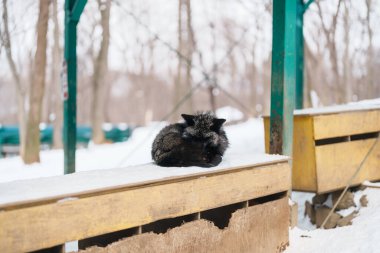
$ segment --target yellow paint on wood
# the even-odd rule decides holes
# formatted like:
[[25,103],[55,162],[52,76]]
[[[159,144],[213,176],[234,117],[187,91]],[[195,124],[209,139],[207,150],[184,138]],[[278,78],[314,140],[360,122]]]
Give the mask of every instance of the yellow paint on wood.
[[314,133],[313,128],[313,117],[307,117],[301,116],[299,117],[295,117],[294,121],[293,154],[292,187],[294,190],[311,191],[315,191],[317,186],[316,168],[315,157],[315,142],[313,136]]
[[[292,189],[296,190],[309,191],[316,191],[317,187],[317,183],[315,161],[315,144],[313,134],[313,118],[309,116],[296,116],[294,119],[293,142],[292,171]],[[269,152],[269,126],[270,122],[269,117],[264,117],[265,139],[265,149],[268,154]]]
[[265,133],[264,132],[265,140],[265,151],[268,155],[269,154],[270,140],[270,118],[267,116],[265,116],[263,121],[264,121],[264,125]]
[[[317,146],[316,149],[317,175],[318,185],[317,192],[320,193],[329,192],[338,189],[344,188],[359,166],[374,143],[376,139],[367,139],[365,140],[360,140],[327,145]],[[358,175],[351,185],[359,184],[366,180],[380,180],[380,142],[378,142],[367,159]]]
[[67,201],[45,204],[17,209],[4,210],[0,212],[0,252],[20,252],[31,251],[58,245],[68,241],[77,240],[141,225],[162,219],[180,216],[276,193],[286,191],[290,188],[290,170],[287,162],[252,168],[248,168],[228,173],[207,176],[158,185],[145,185],[140,188],[128,189],[118,192],[112,191],[108,194],[96,195]]
[[322,115],[314,116],[314,136],[315,140],[337,137],[353,135],[380,131],[380,110],[373,110],[369,111],[364,111],[348,112],[336,114]]

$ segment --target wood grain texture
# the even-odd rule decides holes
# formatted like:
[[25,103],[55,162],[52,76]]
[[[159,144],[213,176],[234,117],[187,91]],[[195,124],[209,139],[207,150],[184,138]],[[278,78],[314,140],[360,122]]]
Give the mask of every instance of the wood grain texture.
[[150,163],[136,166],[103,170],[95,170],[80,172],[68,175],[15,181],[14,182],[0,183],[0,209],[6,209],[37,205],[48,202],[53,203],[61,199],[75,197],[80,198],[106,193],[110,191],[123,191],[145,185],[160,184],[164,184],[197,178],[203,176],[209,176],[226,173],[230,173],[244,169],[269,165],[288,161],[289,158],[284,156],[273,156],[265,154],[227,154],[220,165],[212,168],[190,167],[161,167]]
[[314,136],[315,140],[337,137],[353,135],[380,131],[380,110],[372,110],[368,111],[361,111],[341,113],[336,114],[322,115],[317,116],[313,117],[314,121]]
[[[374,141],[374,139],[357,140],[318,146],[314,145],[316,140],[376,132],[380,131],[380,109],[372,109],[374,110],[350,111],[340,113],[313,115],[314,114],[296,115],[294,118],[294,125],[292,177],[292,189],[297,190],[322,193],[344,188],[350,178],[354,173],[357,168]],[[356,179],[353,184],[359,184],[366,180],[380,180],[380,148],[378,144],[364,165],[364,167]],[[269,151],[269,117],[264,117],[265,129],[265,137],[266,151]]]
[[121,191],[102,192],[102,195],[95,195],[61,202],[49,203],[17,209],[5,210],[0,212],[0,252],[22,252],[51,247],[68,241],[77,240],[141,225],[162,219],[180,216],[247,200],[288,190],[290,186],[290,169],[287,161],[277,164],[253,168],[249,168],[208,176],[201,176],[172,183],[147,185]]
[[313,117],[304,117],[300,116],[294,118],[294,135],[293,152],[292,187],[294,190],[309,191],[315,191],[317,187],[317,181],[315,155],[315,146],[313,124]]
[[269,154],[270,140],[270,120],[269,116],[265,116],[264,118],[263,116],[264,128],[265,132],[264,130],[265,145],[265,150],[266,154]]
[[[292,183],[292,189],[296,190],[307,191],[316,191],[317,187],[316,167],[315,162],[315,146],[313,124],[313,118],[310,116],[296,116],[294,119],[294,128],[293,140]],[[269,153],[269,117],[264,117],[265,137],[265,147],[266,153]]]
[[[376,139],[368,139],[364,140],[361,140],[318,146],[316,148],[317,177],[318,183],[317,192],[320,193],[328,192],[343,188],[345,187],[349,180],[354,174],[356,170],[374,143]],[[352,185],[356,185],[368,180],[380,180],[380,142],[378,142],[367,159]]]
[[213,253],[231,253],[229,252],[249,253],[253,252],[258,253],[279,252],[283,251],[288,244],[289,218],[289,209],[287,196],[280,199],[238,210],[233,213],[228,226],[222,230],[217,228],[212,222],[203,219],[186,223],[179,227],[174,228],[163,234],[147,233],[130,237],[114,243],[104,248],[96,247],[80,251],[82,253],[117,253],[127,252],[132,253],[175,253],[179,252],[184,253],[202,252]]

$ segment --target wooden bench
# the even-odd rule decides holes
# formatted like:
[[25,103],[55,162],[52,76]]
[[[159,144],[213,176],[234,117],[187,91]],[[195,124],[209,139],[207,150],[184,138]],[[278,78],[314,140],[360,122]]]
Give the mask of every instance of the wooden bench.
[[[292,188],[296,190],[320,193],[330,192],[344,188],[379,136],[380,126],[380,104],[352,104],[346,105],[326,107],[318,109],[312,109],[296,110],[294,116],[293,161]],[[367,180],[380,180],[380,140],[376,145],[363,165],[361,171],[351,185],[357,185]],[[266,151],[269,152],[269,117],[264,117],[265,129]]]
[[[79,240],[80,247],[97,244],[96,237],[101,241],[103,235],[120,234],[127,237],[129,247],[135,244],[135,251],[131,249],[127,252],[139,252],[144,245],[146,250],[150,243],[156,252],[186,252],[186,246],[191,251],[206,244],[215,250],[222,246],[226,250],[243,250],[253,252],[271,252],[283,250],[288,243],[289,208],[286,193],[290,188],[290,170],[287,157],[282,156],[256,155],[235,155],[231,154],[216,168],[163,168],[151,164],[111,170],[81,172],[69,175],[18,181],[0,184],[0,252],[23,252],[45,249],[70,241]],[[167,243],[158,251],[157,238],[168,233],[181,233],[185,237],[183,242]],[[203,228],[203,233],[193,233],[190,242],[187,238],[183,229],[188,230]],[[208,236],[219,234],[211,240],[205,241]],[[144,236],[157,236],[156,240],[151,238],[146,240]],[[163,229],[168,224],[176,224]],[[167,232],[167,228],[174,228]]]

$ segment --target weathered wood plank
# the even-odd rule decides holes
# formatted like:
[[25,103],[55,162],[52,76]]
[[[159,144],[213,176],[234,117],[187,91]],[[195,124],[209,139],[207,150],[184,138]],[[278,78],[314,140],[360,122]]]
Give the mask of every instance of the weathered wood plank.
[[315,156],[315,144],[313,136],[314,135],[313,126],[313,118],[309,117],[295,117],[294,132],[293,163],[292,188],[295,190],[311,191],[315,191],[317,187],[316,167]]
[[376,132],[380,132],[380,110],[361,111],[351,112],[335,114],[314,116],[314,139],[316,140],[337,137],[353,135],[367,133]]
[[[373,142],[373,138],[380,130],[380,110],[379,105],[372,105],[364,106],[360,105],[350,106],[339,106],[328,108],[299,110],[295,113],[294,122],[293,157],[292,180],[292,188],[295,190],[317,192],[321,193],[343,188],[358,166]],[[378,170],[380,163],[380,148],[376,146],[373,154],[368,159],[361,174],[357,178],[354,184],[358,184],[366,180],[376,180],[380,179],[380,170]],[[266,151],[269,144],[269,130],[268,119],[264,117],[265,127],[265,135]]]
[[[316,169],[315,160],[315,147],[313,125],[313,118],[308,116],[298,116],[294,118],[293,152],[292,171],[292,187],[294,190],[311,191],[316,191],[317,187]],[[265,147],[266,153],[269,153],[269,117],[264,117],[265,133]]]
[[152,164],[153,163],[124,168],[120,168],[96,171],[88,171],[62,176],[58,176],[34,179],[24,180],[0,184],[0,209],[10,208],[13,206],[27,205],[30,203],[34,205],[39,202],[55,202],[61,199],[69,197],[84,197],[93,194],[99,194],[99,191],[108,191],[113,190],[118,191],[150,184],[160,184],[169,183],[174,181],[187,180],[191,177],[207,176],[220,173],[227,173],[250,167],[257,167],[287,161],[289,157],[281,156],[273,156],[265,154],[226,154],[221,164],[212,168],[190,167],[162,167]]
[[289,219],[289,209],[287,197],[283,197],[280,199],[240,209],[233,213],[228,225],[223,230],[219,229],[210,222],[203,219],[186,223],[179,227],[174,228],[163,234],[146,233],[141,235],[133,236],[114,243],[104,248],[90,248],[80,252],[84,253],[119,252],[140,253],[146,253],[150,252],[163,253],[174,253],[178,252],[185,253],[201,252],[216,253],[228,253],[232,252],[247,253],[253,252],[257,253],[278,252],[283,251],[288,243]]
[[94,195],[77,199],[16,209],[7,210],[0,212],[0,252],[9,252],[30,251],[54,246],[67,241],[77,240],[120,230],[145,224],[162,219],[180,216],[259,197],[287,190],[290,188],[290,170],[287,162],[254,168],[249,168],[208,176],[203,176],[166,184],[146,185],[140,187],[118,191],[102,192],[102,195]]
[[345,104],[328,106],[315,108],[307,108],[299,110],[295,110],[294,113],[295,116],[312,116],[325,115],[342,113],[355,112],[361,112],[375,110],[380,110],[380,103],[376,101],[372,101],[372,103],[357,103]]
[[[376,139],[367,139],[365,140],[361,140],[325,145],[316,147],[317,176],[318,184],[317,192],[320,193],[329,192],[338,189],[344,188],[374,143]],[[378,142],[364,164],[362,169],[353,182],[352,185],[356,185],[368,180],[380,180],[380,174],[379,166],[380,162],[380,142]]]

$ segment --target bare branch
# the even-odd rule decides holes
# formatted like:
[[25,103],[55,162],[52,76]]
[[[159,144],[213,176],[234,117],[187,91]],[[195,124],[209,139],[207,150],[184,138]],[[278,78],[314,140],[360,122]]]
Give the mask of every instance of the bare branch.
[[335,14],[333,15],[333,19],[331,29],[334,31],[331,33],[335,34],[335,32],[337,25],[337,19],[339,14],[340,8],[342,2],[343,1],[339,0],[338,3],[337,9]]
[[0,54],[1,56],[3,46],[4,46],[2,30],[1,25],[0,28]]
[[317,1],[315,2],[317,7],[319,17],[320,17],[322,28],[323,31],[327,40],[330,41],[330,32],[327,27],[324,21],[323,15],[322,13],[322,9],[320,5],[320,1]]
[[26,93],[21,85],[20,76],[17,70],[15,62],[12,53],[12,47],[9,29],[9,20],[8,15],[7,0],[3,0],[3,12],[2,19],[4,26],[4,33],[2,37],[3,44],[6,54],[9,66],[10,67],[13,78],[16,84],[17,91],[21,94],[22,94]]

